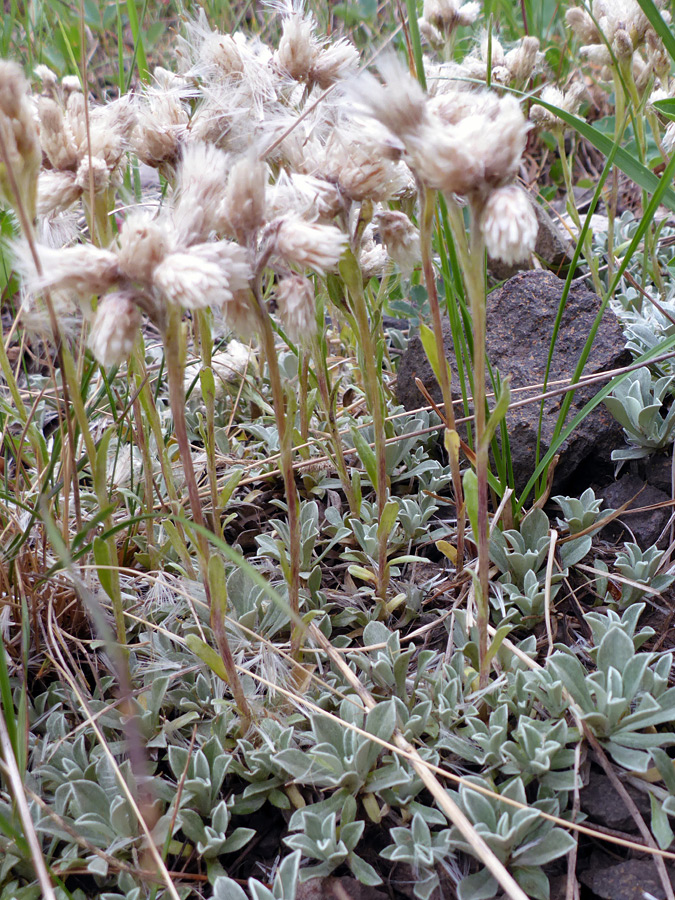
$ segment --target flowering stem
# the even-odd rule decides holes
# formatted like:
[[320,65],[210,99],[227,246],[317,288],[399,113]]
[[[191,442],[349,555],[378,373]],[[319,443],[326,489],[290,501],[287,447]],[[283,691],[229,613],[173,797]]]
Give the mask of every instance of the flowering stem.
[[336,420],[334,403],[329,387],[326,360],[326,355],[320,347],[318,335],[314,334],[312,344],[312,353],[314,358],[316,375],[319,392],[326,416],[326,421],[333,447],[335,463],[351,513],[355,516],[359,516],[359,509],[347,469],[342,442]]
[[[167,322],[163,334],[163,339],[169,386],[169,397],[174,423],[174,431],[183,467],[190,505],[194,522],[202,529],[206,527],[199,495],[185,419],[184,362],[184,352],[182,333],[181,311],[179,307],[172,305],[168,308]],[[199,562],[211,616],[211,624],[227,676],[228,683],[242,718],[242,731],[246,731],[251,720],[251,712],[241,684],[224,626],[222,604],[219,597],[213,603],[209,574],[209,544],[202,530],[198,530],[197,539]]]
[[[380,382],[377,370],[377,355],[371,334],[367,307],[361,271],[355,256],[347,253],[347,259],[343,258],[340,270],[347,286],[353,302],[353,309],[359,334],[359,341],[363,358],[366,395],[373,422],[376,465],[376,493],[378,509],[378,520],[382,519],[388,496],[386,465],[385,422]],[[387,562],[389,534],[386,529],[378,529],[378,553],[376,595],[384,608],[389,580],[389,569]]]
[[489,543],[488,492],[489,445],[486,439],[486,304],[485,281],[485,246],[480,224],[482,202],[476,199],[471,204],[471,217],[469,255],[470,264],[464,274],[470,302],[473,336],[473,361],[474,383],[473,387],[476,449],[477,503],[478,584],[476,593],[477,621],[479,636],[479,664],[481,688],[487,686],[489,669],[488,652]]
[[[436,192],[421,186],[423,203],[420,237],[423,269],[432,319],[446,428],[451,432],[456,433],[456,428],[450,380],[443,338],[442,323],[432,256],[432,232],[436,201]],[[456,569],[458,576],[462,572],[464,560],[464,545],[465,511],[459,460],[459,454],[451,449],[449,455],[457,515],[457,556]]]
[[296,624],[299,613],[299,601],[301,540],[299,514],[299,501],[294,477],[293,458],[292,423],[287,420],[285,399],[274,339],[274,334],[270,317],[262,300],[258,289],[254,289],[264,352],[266,356],[279,437],[280,465],[283,477],[288,509],[290,571],[288,577],[289,603],[292,615],[291,653],[294,658],[298,658],[302,639],[302,635]]

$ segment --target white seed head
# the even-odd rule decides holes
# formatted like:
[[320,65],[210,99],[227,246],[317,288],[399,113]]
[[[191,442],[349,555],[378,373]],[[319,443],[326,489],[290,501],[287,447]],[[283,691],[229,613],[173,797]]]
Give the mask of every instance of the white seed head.
[[82,87],[80,78],[75,75],[70,76],[64,76],[61,81],[61,85],[65,93],[69,94],[75,92],[82,93]]
[[370,224],[364,233],[359,253],[359,265],[363,277],[366,281],[374,277],[382,277],[390,267],[391,263],[390,258],[384,245],[374,239],[374,229]]
[[89,156],[85,155],[82,159],[79,165],[76,173],[75,182],[83,193],[88,194],[92,183],[93,183],[94,193],[99,194],[107,190],[110,184],[110,170],[105,160],[97,156],[91,156],[91,165]]
[[94,295],[100,296],[108,291],[120,278],[120,273],[117,255],[111,251],[100,249],[92,245],[78,245],[74,247],[55,249],[42,245],[37,246],[41,269],[41,274],[37,272],[34,260],[26,244],[18,242],[12,248],[24,284],[31,293],[39,293],[45,288],[70,291],[83,299],[88,300]]
[[662,146],[667,153],[672,153],[675,148],[675,122],[671,121],[667,127],[662,140]]
[[166,256],[153,272],[153,284],[166,300],[187,309],[195,309],[213,306],[218,307],[232,300],[234,292],[247,287],[251,272],[243,248],[225,241],[195,245],[187,252],[175,252]]
[[275,55],[275,59],[280,68],[292,78],[299,81],[307,80],[317,51],[316,43],[314,37],[314,22],[312,18],[298,13],[293,13],[284,20],[282,35]]
[[354,129],[335,129],[326,152],[325,176],[336,183],[343,195],[354,201],[369,199],[375,202],[381,202],[393,197],[404,185],[402,167],[387,158],[381,145],[374,141],[359,138]]
[[177,241],[190,245],[206,241],[210,233],[222,231],[222,217],[220,209],[231,162],[226,153],[210,144],[197,142],[186,145],[177,175],[176,199],[174,204],[173,219],[177,233]]
[[454,95],[444,94],[435,99],[435,123],[421,132],[419,142],[412,152],[410,165],[427,185],[449,194],[467,195],[492,189],[512,180],[516,173],[525,147],[528,126],[516,99],[509,95],[500,98],[489,92],[478,94],[459,92]]
[[330,220],[344,208],[338,189],[335,184],[314,176],[298,173],[290,173],[283,171],[276,183],[267,190],[267,218],[271,220],[292,211],[303,217],[315,216],[319,219]]
[[50,215],[66,209],[77,201],[82,196],[82,189],[76,182],[75,173],[50,170],[44,170],[39,174],[38,185],[37,210],[38,216],[42,217]]
[[522,40],[519,46],[508,52],[505,57],[505,62],[510,74],[510,80],[524,86],[536,69],[540,56],[539,50],[540,44],[538,37],[526,36]]
[[371,73],[363,73],[354,83],[354,100],[362,106],[394,135],[404,142],[416,139],[427,118],[425,96],[418,82],[403,68],[398,60],[392,56],[383,60],[378,67],[383,81],[378,81]]
[[376,214],[375,219],[383,242],[389,254],[404,275],[408,275],[419,263],[421,258],[420,237],[418,230],[403,212],[390,210],[386,210]]
[[568,9],[565,15],[567,23],[572,29],[578,38],[586,44],[598,43],[601,42],[601,37],[593,20],[587,11],[580,7],[573,7]]
[[132,136],[132,145],[140,160],[148,165],[155,167],[166,165],[173,166],[179,158],[181,143],[186,134],[189,117],[178,92],[171,90],[153,90],[146,91],[137,108],[137,124]]
[[150,284],[155,269],[171,249],[171,241],[163,224],[147,212],[136,212],[129,215],[125,221],[120,233],[118,255],[120,269],[127,278],[145,285]]
[[480,3],[476,2],[463,3],[459,0],[424,0],[423,9],[423,18],[439,31],[448,34],[459,26],[469,25],[473,23],[480,13]]
[[322,274],[336,266],[342,254],[347,240],[346,235],[334,226],[312,223],[290,214],[277,222],[274,243],[274,254],[279,256],[287,262],[298,266],[302,269],[310,268]]
[[280,315],[285,329],[293,342],[298,343],[306,343],[311,337],[312,333],[316,331],[314,284],[306,277],[294,274],[279,279],[276,291],[276,298]]
[[79,160],[79,151],[74,139],[72,132],[58,103],[50,97],[40,97],[38,101],[38,113],[40,125],[40,140],[42,148],[54,169],[64,170],[76,168]]
[[332,85],[354,74],[358,66],[359,60],[359,52],[351,42],[343,38],[318,51],[312,63],[309,75],[310,83],[316,83],[321,90],[325,90]]
[[[42,156],[31,104],[28,98],[28,84],[19,66],[12,62],[0,59],[0,131],[19,196],[18,201],[24,205],[27,214],[31,219],[35,217],[36,210],[38,173],[41,165]],[[5,162],[0,160],[0,193],[13,207],[17,202]]]
[[513,184],[497,189],[489,195],[484,207],[481,224],[488,253],[492,258],[501,260],[510,264],[526,259],[534,251],[538,230],[538,224],[535,212],[530,201],[524,191]]
[[100,301],[92,322],[89,340],[89,346],[96,360],[105,368],[119,365],[127,359],[132,351],[142,319],[139,309],[134,301],[132,292],[124,291],[107,295]]
[[242,51],[234,36],[227,34],[221,34],[217,32],[212,32],[206,37],[201,46],[201,54],[203,63],[216,68],[220,75],[227,77],[243,75],[244,70],[244,62],[242,56]]
[[265,191],[269,175],[267,166],[257,158],[254,151],[238,159],[230,171],[221,208],[222,219],[229,224],[229,232],[238,238],[245,245],[265,222]]

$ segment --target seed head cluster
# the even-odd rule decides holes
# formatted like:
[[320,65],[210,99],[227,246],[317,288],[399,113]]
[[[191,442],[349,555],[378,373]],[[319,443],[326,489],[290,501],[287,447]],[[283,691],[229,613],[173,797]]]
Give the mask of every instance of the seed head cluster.
[[[270,297],[288,335],[296,340],[312,332],[316,292],[321,278],[335,269],[348,246],[360,264],[364,279],[397,269],[405,277],[420,263],[420,237],[413,220],[419,213],[418,190],[438,191],[471,208],[491,255],[512,262],[529,256],[534,246],[538,223],[526,194],[517,185],[530,127],[562,128],[557,116],[535,101],[528,123],[518,97],[504,88],[529,90],[533,75],[547,72],[537,38],[529,37],[505,48],[494,32],[481,34],[461,64],[444,62],[441,49],[450,47],[458,28],[473,25],[481,14],[481,3],[456,0],[425,0],[419,29],[442,59],[425,63],[428,91],[391,55],[379,58],[376,74],[359,70],[359,53],[345,37],[327,38],[298,0],[276,0],[280,35],[276,47],[241,32],[226,35],[210,27],[203,12],[188,23],[178,45],[176,72],[158,66],[149,85],[109,103],[95,103],[75,77],[58,78],[46,65],[36,67],[34,95],[17,65],[0,62],[0,192],[11,205],[23,208],[44,237],[35,252],[19,241],[15,250],[28,296],[49,290],[79,302],[91,325],[91,348],[102,365],[117,363],[129,352],[143,315],[164,329],[170,309],[218,309],[241,335],[256,333]],[[569,8],[566,19],[590,57],[606,67],[612,56],[627,62],[663,96],[673,96],[666,53],[636,0],[593,0],[592,5]],[[564,90],[548,86],[540,93],[543,103],[577,114],[586,91],[575,81]],[[135,209],[124,195],[121,174],[131,153],[141,162],[143,204]],[[93,242],[78,240],[70,222],[84,203],[88,223],[115,220],[115,227],[93,232]],[[166,197],[159,197],[154,169],[169,182]],[[673,147],[669,133],[663,149]]]

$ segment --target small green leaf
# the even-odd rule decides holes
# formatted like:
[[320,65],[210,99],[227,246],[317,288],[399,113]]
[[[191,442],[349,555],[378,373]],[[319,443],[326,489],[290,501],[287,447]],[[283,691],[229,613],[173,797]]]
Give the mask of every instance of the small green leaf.
[[486,445],[490,444],[498,427],[506,415],[510,402],[510,384],[511,376],[508,376],[502,383],[495,407],[493,409],[486,424],[483,439]]
[[214,672],[219,677],[227,683],[228,681],[225,666],[219,654],[196,635],[190,634],[185,639],[186,646]]
[[381,515],[377,531],[378,539],[385,535],[388,537],[395,525],[399,510],[399,505],[396,499],[392,499],[387,502]]
[[360,430],[352,426],[351,431],[353,443],[359,457],[365,469],[372,486],[377,488],[377,464],[374,452],[363,436]]

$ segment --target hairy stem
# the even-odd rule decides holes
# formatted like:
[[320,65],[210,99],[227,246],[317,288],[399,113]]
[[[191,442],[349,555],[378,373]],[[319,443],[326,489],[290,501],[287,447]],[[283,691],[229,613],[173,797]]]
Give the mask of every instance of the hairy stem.
[[[423,270],[432,319],[446,428],[452,432],[456,432],[456,428],[449,373],[446,358],[439,301],[432,255],[432,234],[436,197],[436,192],[423,187],[423,207],[420,233]],[[458,575],[462,572],[464,560],[464,546],[465,512],[459,460],[459,454],[451,451],[449,455],[457,515],[457,560],[456,567]]]
[[263,347],[267,362],[275,414],[279,436],[280,462],[287,502],[290,539],[290,570],[288,579],[289,603],[293,615],[291,645],[291,653],[295,659],[299,655],[302,639],[302,635],[296,624],[299,613],[300,568],[301,540],[299,514],[299,500],[294,478],[293,458],[292,423],[287,419],[285,398],[274,339],[274,334],[270,318],[259,292],[255,291]]
[[473,362],[474,384],[473,391],[474,405],[476,453],[476,470],[478,495],[477,526],[478,562],[477,623],[479,634],[479,664],[481,689],[487,685],[489,670],[487,659],[488,645],[489,549],[488,492],[489,445],[486,436],[486,330],[485,249],[480,223],[482,203],[478,198],[471,203],[470,264],[464,275],[470,302],[474,350]]
[[[206,527],[199,495],[185,419],[184,362],[184,349],[182,345],[182,325],[180,308],[171,306],[163,336],[169,386],[169,397],[174,423],[174,431],[181,458],[193,520],[202,529]],[[251,720],[251,711],[242,687],[226,633],[220,602],[213,602],[208,570],[209,544],[202,530],[197,530],[197,539],[199,562],[211,615],[211,624],[225,668],[229,685],[242,718],[242,730],[246,731]]]

